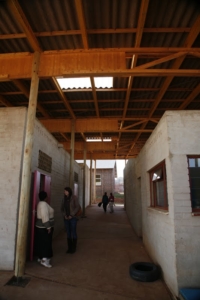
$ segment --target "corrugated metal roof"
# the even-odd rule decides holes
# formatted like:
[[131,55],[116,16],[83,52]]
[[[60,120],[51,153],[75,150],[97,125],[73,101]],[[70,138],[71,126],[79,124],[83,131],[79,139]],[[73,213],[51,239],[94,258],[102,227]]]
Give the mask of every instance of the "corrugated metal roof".
[[[198,71],[200,67],[200,36],[199,31],[200,25],[200,1],[192,0],[161,0],[152,0],[146,1],[146,12],[141,10],[141,0],[82,0],[78,6],[76,0],[18,0],[17,8],[23,17],[24,24],[20,19],[16,11],[8,1],[0,0],[0,57],[9,59],[7,55],[29,53],[34,53],[37,43],[42,53],[46,51],[59,55],[61,53],[80,54],[91,53],[117,53],[121,51],[125,58],[124,65],[129,72],[133,61],[133,68],[140,68],[145,74],[141,76],[113,74],[113,89],[99,88],[64,90],[60,91],[56,86],[52,77],[40,78],[38,98],[37,117],[41,119],[73,119],[70,108],[76,119],[82,119],[90,123],[90,119],[96,118],[102,121],[109,119],[117,119],[118,129],[114,132],[88,130],[87,135],[103,137],[109,134],[113,139],[114,151],[109,150],[99,153],[103,157],[107,155],[113,158],[125,158],[127,153],[131,158],[136,156],[166,110],[191,109],[200,109],[200,96],[199,92],[200,76],[184,74],[168,76],[164,74],[147,74],[151,70],[174,71],[179,70]],[[17,77],[11,78],[9,72],[5,73],[3,64],[0,64],[0,107],[28,105],[28,96],[31,84],[31,78]],[[65,136],[70,140],[70,132],[61,133],[53,132],[54,136],[60,141],[66,141]],[[84,143],[86,132],[76,132],[76,141]],[[89,65],[93,71],[91,79],[99,73],[94,62]],[[106,57],[102,71],[106,70],[110,71],[108,57]],[[35,44],[31,42],[31,38],[35,39]],[[118,67],[119,74],[122,67]],[[79,71],[80,64],[76,67]],[[72,70],[72,75],[77,74]]]

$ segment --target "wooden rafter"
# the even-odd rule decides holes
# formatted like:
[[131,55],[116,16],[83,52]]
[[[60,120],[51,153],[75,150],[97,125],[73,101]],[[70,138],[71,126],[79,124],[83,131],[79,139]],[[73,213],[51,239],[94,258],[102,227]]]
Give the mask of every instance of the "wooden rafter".
[[[149,118],[151,118],[154,112],[162,99],[162,98],[164,94],[168,88],[174,77],[172,76],[166,78],[164,83],[159,93],[158,94],[157,98],[152,107],[149,113]],[[199,16],[191,29],[185,42],[184,46],[187,47],[191,47],[198,35],[200,31],[200,16]],[[179,69],[186,56],[187,55],[185,55],[176,59],[172,67],[172,69]],[[133,148],[136,142],[139,138],[141,133],[138,133],[128,153],[127,154],[127,158],[130,152]],[[147,123],[144,123],[141,128],[142,129],[144,129],[146,127]]]
[[83,8],[82,0],[75,0],[76,9],[78,17],[80,27],[81,31],[82,38],[83,42],[84,49],[88,49],[89,48],[88,43],[87,32],[86,28],[85,19],[84,15]]
[[76,119],[76,118],[72,109],[62,90],[59,85],[57,80],[55,79],[57,78],[52,77],[52,81],[55,87],[56,88],[59,95],[63,102],[63,103],[68,111],[72,119]]
[[193,100],[200,92],[200,83],[196,88],[195,87],[193,91],[192,91],[188,97],[182,104],[179,108],[181,111],[181,109],[185,109]]
[[9,101],[5,99],[6,98],[1,95],[0,96],[0,102],[6,107],[12,107],[13,106]]
[[[141,40],[145,23],[147,11],[149,3],[149,0],[143,0],[141,3],[139,16],[137,28],[135,43],[134,47],[140,47]],[[133,83],[133,77],[131,76],[129,76],[125,102],[124,107],[123,114],[123,118],[126,116],[128,105],[130,98],[131,90]],[[138,55],[134,54],[131,61],[131,69],[135,68],[137,64]],[[120,128],[122,128],[124,123],[124,121],[122,121],[120,125]],[[116,153],[117,154],[119,146],[119,142],[118,141]],[[120,133],[119,137],[119,141],[120,141],[121,135]]]
[[[136,28],[118,28],[116,29],[86,29],[87,34],[96,34],[94,35],[101,34],[120,34],[124,33],[125,34],[132,33],[136,33],[138,29]],[[81,30],[62,30],[58,31],[52,31],[34,32],[35,37],[46,37],[61,36],[76,35],[80,35],[82,34]],[[189,27],[176,28],[170,27],[171,28],[165,27],[167,28],[144,28],[143,31],[145,33],[185,33],[190,31]],[[0,34],[0,40],[11,39],[17,39],[26,38],[26,34],[24,33],[17,33],[13,34]]]
[[92,91],[94,103],[96,114],[96,115],[99,119],[99,111],[97,98],[95,84],[94,79],[95,78],[91,77],[90,78],[92,89]]
[[41,52],[42,50],[39,44],[37,39],[34,34],[28,21],[18,1],[16,0],[7,0],[8,7],[9,7],[16,20],[21,26],[22,27],[29,42],[33,50],[36,51]]
[[[29,91],[20,80],[16,79],[14,80],[13,81],[13,82],[18,89],[25,95],[28,100],[29,98],[30,91],[29,93]],[[44,117],[48,118],[50,117],[49,115],[46,111],[42,106],[41,104],[37,102],[37,109],[42,113]]]

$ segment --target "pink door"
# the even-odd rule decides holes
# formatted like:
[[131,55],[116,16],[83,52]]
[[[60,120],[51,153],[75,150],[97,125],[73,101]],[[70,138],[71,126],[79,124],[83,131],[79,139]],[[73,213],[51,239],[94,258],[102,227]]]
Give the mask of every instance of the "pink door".
[[31,262],[33,260],[34,244],[35,227],[36,211],[37,206],[38,202],[38,195],[41,190],[42,190],[46,191],[48,195],[48,199],[47,202],[50,203],[50,191],[51,181],[51,177],[40,173],[39,171],[35,171],[34,173],[33,186],[32,209],[31,210],[31,231],[30,250],[30,258]]
[[48,204],[50,204],[51,194],[51,177],[46,175],[45,174],[44,181],[44,185],[43,190],[47,192],[48,196],[47,201]]

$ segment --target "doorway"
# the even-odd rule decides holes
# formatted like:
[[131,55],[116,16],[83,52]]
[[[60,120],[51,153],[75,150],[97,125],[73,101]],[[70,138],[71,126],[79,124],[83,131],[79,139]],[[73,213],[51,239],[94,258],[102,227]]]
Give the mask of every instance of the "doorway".
[[50,204],[51,190],[51,177],[45,174],[43,174],[36,170],[33,174],[32,194],[31,213],[31,222],[30,245],[30,249],[29,258],[31,262],[33,260],[34,252],[35,229],[36,212],[38,201],[38,196],[39,192],[43,190],[48,194],[47,203]]

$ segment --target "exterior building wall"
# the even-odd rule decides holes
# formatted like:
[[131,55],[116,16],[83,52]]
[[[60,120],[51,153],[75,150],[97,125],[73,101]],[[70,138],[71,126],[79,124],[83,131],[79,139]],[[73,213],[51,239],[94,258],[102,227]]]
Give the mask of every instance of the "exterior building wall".
[[19,197],[20,175],[20,171],[22,162],[23,148],[24,131],[26,118],[26,111],[22,108],[1,108],[0,111],[0,180],[1,191],[0,196],[0,236],[0,270],[12,270],[14,266],[15,245],[16,239],[16,227]]
[[[36,169],[43,174],[51,176],[51,200],[50,204],[54,209],[55,224],[54,235],[55,237],[60,231],[63,227],[63,221],[60,210],[61,202],[63,198],[64,194],[64,187],[69,186],[70,164],[70,157],[69,153],[65,151],[62,147],[58,146],[58,142],[46,129],[36,118],[35,124],[34,135],[33,151],[32,158],[32,164],[31,168],[33,173]],[[38,162],[39,150],[40,150],[52,158],[52,168],[51,173],[46,172],[38,168]],[[74,162],[74,170],[78,175],[78,194],[80,205],[82,202],[82,196],[80,192],[82,183],[82,172],[80,167],[78,163]]]
[[195,216],[192,212],[190,196],[190,191],[188,170],[187,155],[200,155],[200,111],[182,111],[177,113],[171,112],[167,115],[168,123],[167,121],[170,154],[171,166],[171,189],[174,206],[173,208],[174,212],[174,226],[176,245],[175,251],[177,256],[177,279],[179,288],[184,287],[195,287],[199,286],[200,270],[200,258],[199,254],[200,244],[200,216]]
[[135,170],[135,159],[131,159],[129,160],[128,160],[124,175],[126,179],[124,189],[126,192],[126,201],[125,199],[126,205],[126,211],[132,226],[136,234],[140,237],[142,236],[142,216],[141,195],[141,190],[140,186],[141,182],[141,179],[136,177]]
[[[96,197],[102,197],[105,192],[107,192],[108,195],[108,197],[111,192],[114,193],[115,191],[115,174],[114,169],[96,169],[96,175],[101,175],[101,184],[100,186],[96,185]],[[92,171],[92,184],[95,184],[94,179],[94,171]]]
[[[0,215],[0,225],[2,229],[0,232],[0,270],[13,270],[14,268],[15,251],[18,207],[19,207],[21,171],[23,150],[27,112],[27,108],[2,108],[0,111],[0,155],[1,159],[0,168],[0,184],[3,188],[0,197],[1,202]],[[51,205],[54,209],[55,215],[55,231],[54,235],[55,237],[62,228],[63,230],[63,221],[60,210],[61,200],[64,195],[64,187],[69,185],[70,156],[63,148],[59,148],[56,140],[43,126],[37,119],[35,122],[33,148],[32,156],[31,171],[32,173],[37,170],[43,174],[51,176]],[[38,168],[38,160],[39,150],[40,150],[52,158],[52,166],[50,174]],[[74,170],[78,175],[78,184],[80,191],[82,188],[82,174],[81,169],[78,163],[74,162]],[[32,188],[33,184],[32,182],[31,187],[29,203],[30,205],[30,211],[29,224],[31,219]],[[82,205],[82,196],[80,192],[79,197],[79,201]],[[27,248],[29,247],[29,241],[28,239]],[[29,226],[28,231],[30,231],[30,224]]]
[[[144,244],[149,254],[155,263],[161,266],[164,280],[174,295],[178,296],[178,292],[181,287],[193,287],[198,286],[200,274],[200,261],[198,251],[200,244],[199,234],[200,230],[200,217],[194,217],[192,213],[187,162],[187,155],[192,154],[200,154],[200,112],[194,111],[185,111],[175,112],[167,111],[148,140],[134,163],[128,162],[125,169],[126,195],[126,208],[132,207],[137,200],[133,196],[129,199],[128,190],[133,182],[137,182],[137,178],[141,178],[141,191],[137,193],[141,195],[142,212],[140,215],[142,222],[142,233]],[[150,181],[148,171],[165,159],[167,182],[167,188],[169,208],[168,212],[156,209],[150,207]],[[134,219],[139,210],[133,212],[129,218]],[[133,228],[137,227],[132,220]],[[127,176],[131,173],[131,177]]]
[[[86,164],[85,177],[85,207],[89,206],[90,204],[90,171],[87,165]],[[83,209],[83,184],[84,164],[82,163],[78,163],[78,164],[81,169],[81,175],[82,181],[81,179],[81,184],[79,184],[80,188],[79,189],[79,202],[82,206]]]

